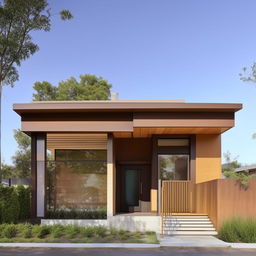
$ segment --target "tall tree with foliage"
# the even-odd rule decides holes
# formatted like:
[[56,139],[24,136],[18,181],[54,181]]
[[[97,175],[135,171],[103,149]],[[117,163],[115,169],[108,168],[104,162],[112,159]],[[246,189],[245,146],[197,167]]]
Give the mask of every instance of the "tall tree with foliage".
[[14,166],[14,176],[21,178],[27,178],[31,177],[31,140],[29,136],[22,132],[18,129],[19,130],[14,130],[14,137],[18,145],[18,149],[15,153],[15,154],[12,158]]
[[[110,97],[110,90],[112,85],[102,78],[94,75],[87,74],[83,75],[80,75],[80,79],[78,82],[73,76],[65,81],[59,82],[57,86],[55,86],[46,81],[40,82],[35,82],[34,87],[35,92],[33,95],[33,100],[40,101],[67,100],[79,101],[80,100],[108,100]],[[30,169],[31,149],[31,142],[30,137],[25,134],[19,130],[14,130],[14,136],[16,141],[18,145],[18,149],[12,159],[14,166],[4,165],[6,172],[9,175],[12,171],[12,177],[18,177],[25,178],[30,177],[31,167]]]
[[108,100],[110,97],[110,90],[112,86],[109,82],[105,80],[101,77],[98,77],[94,75],[89,74],[81,75],[79,81],[73,77],[70,78],[65,81],[60,81],[56,87],[50,83],[46,81],[40,82],[36,82],[33,87],[35,91],[33,95],[33,100],[38,101],[58,101],[67,100],[67,101],[71,100],[75,101],[88,100]]
[[[0,0],[0,145],[1,143],[1,110],[2,88],[7,85],[14,86],[14,84],[19,78],[17,67],[21,66],[21,62],[27,59],[39,50],[38,44],[33,43],[31,33],[35,31],[49,31],[51,27],[51,18],[52,16],[46,0]],[[60,15],[61,19],[66,20],[72,18],[72,14],[67,10],[61,10]],[[0,164],[1,162],[1,145],[0,147]],[[1,178],[1,168],[0,170],[0,180]]]

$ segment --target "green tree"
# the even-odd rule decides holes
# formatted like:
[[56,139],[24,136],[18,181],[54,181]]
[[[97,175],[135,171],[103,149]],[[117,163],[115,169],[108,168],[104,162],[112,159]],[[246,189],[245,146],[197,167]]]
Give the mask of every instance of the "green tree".
[[[242,73],[239,74],[241,80],[245,82],[249,82],[256,83],[256,62],[254,62],[250,68],[244,67],[242,69]],[[252,136],[253,139],[256,139],[256,134],[255,132]]]
[[[39,50],[38,44],[33,43],[31,33],[34,31],[49,31],[51,26],[51,13],[46,0],[0,0],[0,145],[1,143],[1,109],[2,89],[4,85],[9,85],[14,86],[14,84],[19,78],[17,67],[21,65],[21,62],[27,59],[32,55]],[[66,20],[72,18],[72,14],[67,10],[61,10],[60,15],[61,19]],[[0,164],[1,162],[1,146],[0,148]],[[1,178],[1,169],[0,171],[0,180]]]
[[14,166],[14,171],[13,176],[21,178],[27,178],[31,177],[31,140],[29,136],[22,132],[18,129],[19,130],[14,130],[14,137],[18,145],[18,150],[12,158]]
[[228,178],[228,177],[232,176],[236,169],[240,167],[241,167],[241,165],[238,161],[237,159],[238,157],[233,158],[231,155],[232,154],[228,151],[225,153],[224,154],[225,164],[223,165],[222,170],[223,175]]
[[15,169],[14,166],[3,163],[1,165],[2,174],[2,178],[5,178],[6,179],[14,177],[15,173]]
[[101,77],[98,77],[94,75],[88,74],[80,75],[80,80],[78,81],[73,76],[65,81],[59,82],[57,86],[55,86],[46,81],[40,82],[36,82],[33,87],[36,92],[33,95],[33,100],[38,101],[45,101],[45,100],[49,101],[53,100],[57,101],[66,100],[72,100],[76,101],[83,100],[108,100],[110,97],[110,90],[112,86],[109,82],[105,80]]

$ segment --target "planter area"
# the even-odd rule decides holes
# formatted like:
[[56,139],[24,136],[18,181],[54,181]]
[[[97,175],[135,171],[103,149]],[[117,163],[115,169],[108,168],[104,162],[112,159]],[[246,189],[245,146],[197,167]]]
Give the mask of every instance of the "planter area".
[[152,243],[158,243],[158,241],[155,232],[131,232],[112,228],[108,229],[102,226],[92,227],[83,227],[72,225],[62,226],[64,225],[54,225],[50,226],[40,225],[32,225],[28,223],[23,224],[0,224],[0,243]]

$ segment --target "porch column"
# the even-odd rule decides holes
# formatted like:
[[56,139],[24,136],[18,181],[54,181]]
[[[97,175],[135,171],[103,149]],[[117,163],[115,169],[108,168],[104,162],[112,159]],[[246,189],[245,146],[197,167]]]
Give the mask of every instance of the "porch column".
[[35,218],[41,218],[45,217],[45,188],[46,184],[45,180],[46,168],[46,134],[44,133],[33,133],[31,137],[31,154],[32,158],[31,159],[32,161],[31,165],[32,177],[32,217]]
[[113,136],[112,134],[108,134],[107,149],[107,216],[113,216],[115,213],[115,172],[114,153],[113,140]]

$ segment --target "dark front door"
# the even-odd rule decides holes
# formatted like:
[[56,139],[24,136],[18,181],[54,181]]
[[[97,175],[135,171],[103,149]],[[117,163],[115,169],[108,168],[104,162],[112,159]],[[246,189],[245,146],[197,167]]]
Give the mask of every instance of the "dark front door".
[[145,212],[150,211],[150,181],[151,177],[150,173],[150,169],[148,165],[122,165],[120,169],[121,193],[121,212]]

